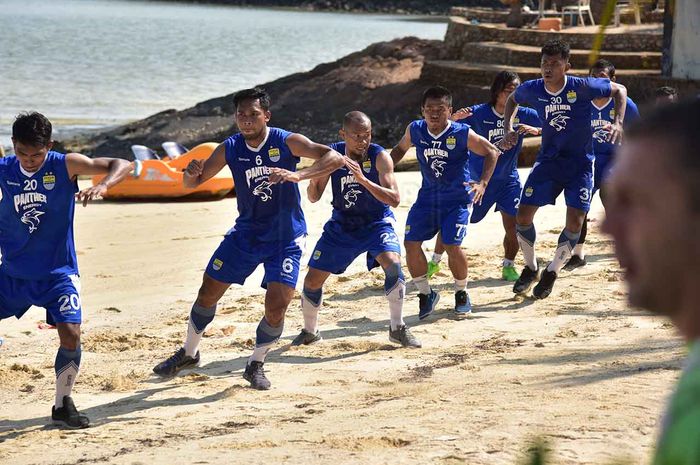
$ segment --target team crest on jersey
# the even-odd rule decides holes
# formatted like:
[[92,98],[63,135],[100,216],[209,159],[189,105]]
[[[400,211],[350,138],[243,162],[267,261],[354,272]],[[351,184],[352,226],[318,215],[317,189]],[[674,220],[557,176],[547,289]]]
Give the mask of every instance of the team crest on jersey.
[[216,260],[215,258],[212,264],[212,268],[216,271],[219,271],[221,268],[223,264],[223,261],[217,258]]
[[22,223],[27,224],[29,228],[29,232],[32,233],[37,230],[39,225],[40,221],[39,217],[45,213],[34,208],[30,210],[25,211],[20,219]]
[[346,191],[343,197],[345,201],[345,207],[346,209],[351,207],[355,205],[358,199],[358,195],[362,193],[360,190],[351,187],[351,188]]
[[271,161],[274,162],[278,162],[280,159],[280,152],[279,148],[270,148],[268,151],[268,155]]
[[363,162],[362,166],[363,170],[365,173],[369,173],[371,171],[372,163],[371,165],[371,160],[367,160]]
[[322,252],[319,250],[315,250],[312,257],[313,257],[314,260],[318,260],[321,256]]
[[269,201],[272,197],[272,189],[271,191],[272,184],[268,181],[264,180],[255,186],[253,190],[253,195],[258,196],[264,202]]
[[513,124],[519,124],[520,122],[520,121],[519,117],[516,116],[513,120]]
[[611,109],[609,114],[610,118],[610,119],[614,119],[615,117],[615,109],[613,109],[615,108]]
[[534,189],[530,186],[526,188],[524,194],[525,192],[525,196],[529,198],[530,197],[533,195],[534,191]]
[[47,190],[52,190],[55,186],[56,179],[54,174],[50,172],[48,172],[42,177],[43,187]]
[[567,101],[570,103],[575,103],[577,99],[577,94],[574,90],[570,90],[566,95]]
[[447,148],[451,150],[455,148],[456,146],[456,138],[453,136],[449,136],[446,140],[446,144]]

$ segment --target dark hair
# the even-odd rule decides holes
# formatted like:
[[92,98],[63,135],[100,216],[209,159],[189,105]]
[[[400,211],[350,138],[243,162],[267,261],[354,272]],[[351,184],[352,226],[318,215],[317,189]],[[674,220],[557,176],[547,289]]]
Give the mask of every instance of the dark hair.
[[12,136],[15,141],[32,146],[46,147],[51,143],[52,131],[52,124],[45,116],[37,112],[31,112],[29,113],[20,113],[16,118],[12,127]]
[[236,93],[233,98],[234,109],[237,109],[240,103],[247,100],[259,100],[261,108],[266,111],[268,111],[270,107],[270,96],[264,89],[257,87],[254,88],[242,90]]
[[446,88],[441,86],[435,86],[427,89],[423,92],[421,103],[421,107],[425,106],[426,100],[430,98],[439,99],[446,98],[450,107],[452,106],[452,95],[450,91]]
[[[674,165],[680,177],[688,188],[690,198],[695,211],[700,213],[700,159],[697,148],[699,144],[700,126],[700,99],[691,99],[677,102],[672,105],[664,105],[657,107],[648,114],[633,123],[625,133],[626,139],[637,139],[652,138],[656,140],[660,139],[674,149],[666,151],[667,158],[676,157]],[[662,132],[658,128],[663,128]]]
[[607,60],[603,59],[598,59],[593,65],[590,70],[591,74],[592,74],[594,70],[606,70],[608,74],[611,79],[615,76],[616,69],[613,63]]
[[492,82],[490,89],[490,97],[489,104],[495,107],[498,95],[511,83],[516,81],[520,81],[518,74],[512,71],[505,70],[496,74]]
[[541,50],[541,55],[544,56],[560,56],[560,57],[568,60],[570,53],[570,47],[568,43],[558,39],[546,41]]
[[675,88],[668,86],[663,86],[658,88],[657,88],[654,93],[656,97],[665,97],[669,96],[673,97],[677,96],[677,91]]
[[360,111],[352,111],[345,114],[343,120],[343,127],[346,128],[353,124],[358,123],[363,124],[367,124],[371,125],[371,121],[368,116],[364,113]]

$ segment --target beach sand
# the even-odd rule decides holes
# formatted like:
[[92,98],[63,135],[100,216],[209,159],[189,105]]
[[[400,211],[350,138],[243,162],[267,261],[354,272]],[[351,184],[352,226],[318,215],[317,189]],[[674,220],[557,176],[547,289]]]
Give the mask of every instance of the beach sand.
[[[599,232],[603,209],[596,197],[589,226],[587,267],[571,273],[563,272],[551,297],[541,302],[512,295],[511,285],[500,280],[502,229],[500,215],[492,213],[479,225],[471,225],[464,244],[470,260],[470,295],[476,311],[470,319],[453,317],[452,281],[443,261],[443,271],[432,281],[443,297],[435,315],[419,323],[415,289],[411,288],[405,304],[406,321],[425,346],[419,350],[401,349],[388,341],[388,312],[381,271],[365,272],[363,257],[354,263],[345,275],[328,280],[320,321],[324,342],[311,347],[293,348],[288,346],[303,324],[298,297],[290,306],[283,337],[265,364],[273,389],[266,392],[253,391],[241,377],[264,306],[259,269],[243,287],[233,286],[221,301],[216,318],[201,342],[202,366],[165,382],[152,376],[150,368],[181,346],[188,314],[207,261],[236,216],[234,197],[219,201],[174,203],[94,203],[87,208],[76,207],[76,242],[81,269],[84,316],[82,371],[73,395],[78,407],[92,419],[91,429],[67,432],[48,425],[54,390],[55,330],[38,329],[44,311],[33,308],[22,320],[2,320],[0,331],[5,343],[0,350],[0,464],[178,464],[182,463],[445,464],[520,464],[531,439],[539,434],[548,439],[555,464],[604,464],[621,457],[635,463],[648,463],[664,403],[679,373],[685,348],[668,321],[627,307],[621,273],[613,255],[611,241]],[[561,197],[558,206],[543,208],[536,219],[539,258],[550,258],[563,223],[565,209]],[[418,172],[397,173],[403,201],[396,211],[399,235],[420,183]],[[330,212],[329,191],[319,204],[304,202],[309,228],[308,249],[312,249]]]

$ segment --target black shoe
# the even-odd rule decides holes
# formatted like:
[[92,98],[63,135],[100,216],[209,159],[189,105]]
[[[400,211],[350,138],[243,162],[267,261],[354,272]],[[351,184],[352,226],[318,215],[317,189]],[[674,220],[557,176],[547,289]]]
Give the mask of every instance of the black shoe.
[[162,377],[169,377],[173,376],[183,369],[193,368],[199,365],[200,359],[200,355],[199,350],[195,355],[195,357],[187,356],[184,348],[180,348],[176,353],[153,368],[154,373]]
[[87,428],[89,425],[89,420],[86,416],[79,413],[76,408],[71,397],[69,396],[63,396],[63,406],[59,408],[52,407],[52,420],[54,424],[66,427],[72,429],[78,429]]
[[539,283],[534,287],[533,292],[533,297],[538,299],[542,299],[547,298],[550,294],[553,288],[554,283],[557,277],[556,272],[545,269],[542,273]]
[[263,366],[264,362],[251,361],[246,366],[243,376],[244,379],[250,382],[252,388],[259,390],[266,390],[270,389],[271,385],[270,381],[266,378]]
[[293,340],[291,344],[292,346],[309,345],[322,341],[322,338],[318,329],[314,334],[304,329],[302,329],[299,335]]
[[440,297],[438,293],[431,289],[430,294],[418,294],[419,300],[419,319],[422,320],[432,314],[435,309]]
[[390,341],[396,343],[400,344],[404,347],[421,348],[422,346],[421,342],[409,331],[405,324],[394,330],[389,329],[389,337]]
[[582,258],[577,255],[572,255],[568,262],[567,262],[563,268],[563,269],[567,271],[571,271],[577,268],[585,266],[587,263],[585,259],[586,258]]
[[537,279],[539,270],[533,270],[526,266],[525,266],[518,279],[515,283],[513,287],[513,292],[517,294],[523,294],[527,293],[530,288],[536,279]]

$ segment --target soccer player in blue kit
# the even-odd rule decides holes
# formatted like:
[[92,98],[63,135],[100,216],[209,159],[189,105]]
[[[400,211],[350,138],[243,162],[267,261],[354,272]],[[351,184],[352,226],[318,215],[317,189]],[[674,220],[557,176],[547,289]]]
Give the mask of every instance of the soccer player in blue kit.
[[[422,185],[407,218],[404,243],[406,250],[408,268],[419,293],[419,319],[424,319],[434,311],[439,299],[439,294],[430,287],[427,275],[427,261],[422,248],[423,241],[431,239],[440,231],[448,257],[448,264],[455,280],[455,312],[459,314],[471,314],[471,303],[466,289],[468,268],[467,258],[460,246],[466,234],[472,203],[479,204],[495,168],[500,151],[486,139],[471,130],[468,125],[451,121],[452,107],[452,96],[447,88],[436,86],[427,89],[422,96],[421,109],[424,119],[414,121],[408,125],[402,138],[390,153],[395,165],[411,146],[415,146],[422,177]],[[470,153],[485,157],[481,180],[470,180],[467,165]]]
[[579,238],[585,216],[590,206],[593,184],[593,165],[591,115],[591,101],[597,98],[612,97],[615,102],[615,118],[610,128],[609,142],[616,143],[620,140],[626,107],[626,89],[608,79],[575,77],[566,74],[570,68],[568,44],[559,40],[550,40],[541,49],[541,68],[542,78],[522,83],[507,100],[504,118],[506,134],[504,143],[506,147],[517,142],[518,135],[513,128],[513,119],[519,104],[527,105],[537,110],[543,125],[542,145],[536,161],[524,185],[516,219],[518,240],[526,264],[513,289],[514,293],[525,294],[539,275],[535,252],[536,231],[533,222],[537,208],[554,202],[563,189],[567,207],[566,224],[558,239],[558,244],[553,259],[542,273],[539,281],[533,290],[533,297],[540,299],[549,297],[558,273],[569,258]]
[[329,146],[344,155],[345,165],[329,175],[318,177],[310,181],[307,192],[310,202],[317,202],[321,197],[330,178],[333,195],[333,211],[331,219],[327,223],[310,259],[308,272],[305,277],[302,298],[302,309],[305,326],[291,345],[314,344],[322,339],[318,328],[318,314],[322,304],[322,287],[330,274],[342,274],[359,254],[366,252],[368,270],[380,265],[385,273],[384,287],[390,310],[389,340],[405,347],[422,347],[420,343],[404,324],[402,312],[405,290],[405,280],[401,269],[400,244],[394,229],[395,218],[389,206],[398,207],[400,196],[393,170],[393,163],[388,153],[379,145],[371,143],[372,131],[370,119],[363,112],[353,111],[345,115],[340,135],[343,140]]
[[[609,176],[612,168],[614,155],[617,145],[609,142],[609,129],[614,121],[615,113],[614,101],[609,96],[593,100],[591,120],[593,135],[593,152],[595,157],[594,166],[594,180],[593,195],[600,190],[600,197],[605,209],[606,206],[606,194],[604,184]],[[586,265],[584,247],[587,230],[587,217],[583,223],[580,237],[577,244],[574,248],[571,257],[564,267],[567,272]],[[600,59],[595,62],[590,71],[590,77],[606,78],[616,82],[615,67],[609,60]],[[638,108],[631,98],[627,97],[627,103],[625,121],[625,128],[640,117]]]
[[[109,188],[123,179],[131,169],[131,164],[125,160],[110,158],[90,158],[78,153],[63,154],[52,150],[52,125],[44,115],[34,112],[19,115],[12,126],[12,139],[15,155],[0,159],[0,188],[2,195],[0,202],[0,252],[2,256],[0,267],[0,320],[13,316],[19,318],[33,305],[45,308],[48,322],[56,326],[60,342],[55,361],[56,385],[55,405],[52,409],[52,419],[54,423],[70,428],[84,428],[89,426],[89,419],[78,412],[71,397],[71,393],[80,368],[81,356],[80,336],[81,332],[82,308],[80,296],[80,281],[73,234],[73,222],[76,197],[85,206],[89,200],[102,196]],[[107,174],[100,183],[79,192],[77,181],[78,175]]]
[[[306,225],[301,206],[297,183],[306,179],[327,175],[344,164],[342,156],[328,147],[311,141],[303,135],[268,126],[271,117],[269,95],[261,88],[242,90],[234,96],[235,120],[240,132],[228,138],[220,144],[206,161],[194,160],[187,167],[184,178],[185,186],[194,187],[208,180],[228,165],[234,177],[239,215],[232,229],[228,232],[208,263],[198,295],[192,307],[184,346],[152,370],[160,376],[172,376],[182,369],[196,366],[200,359],[198,347],[205,329],[214,318],[217,303],[232,283],[242,284],[259,264],[264,264],[265,314],[257,326],[255,347],[242,376],[256,389],[265,390],[270,388],[270,383],[265,375],[263,367],[266,354],[282,334],[285,312],[294,295],[306,233]],[[312,166],[296,171],[300,156],[316,160]]]
[[[513,263],[519,249],[516,233],[515,217],[520,199],[522,187],[517,168],[518,157],[520,153],[524,135],[541,135],[541,124],[536,111],[530,108],[519,107],[514,122],[517,131],[520,136],[516,145],[505,151],[499,156],[496,167],[486,190],[481,204],[474,204],[469,223],[479,223],[495,204],[495,211],[500,211],[505,232],[503,241],[504,257],[502,264],[502,279],[515,282],[519,276]],[[497,147],[504,136],[503,113],[508,96],[520,85],[520,79],[516,72],[508,71],[501,71],[494,77],[490,89],[491,97],[489,102],[458,110],[452,115],[452,119],[468,124],[476,133],[486,138]],[[428,277],[439,270],[439,264],[444,247],[438,234],[434,255],[428,265]],[[483,170],[484,157],[470,156],[469,161],[470,179],[480,179]]]

